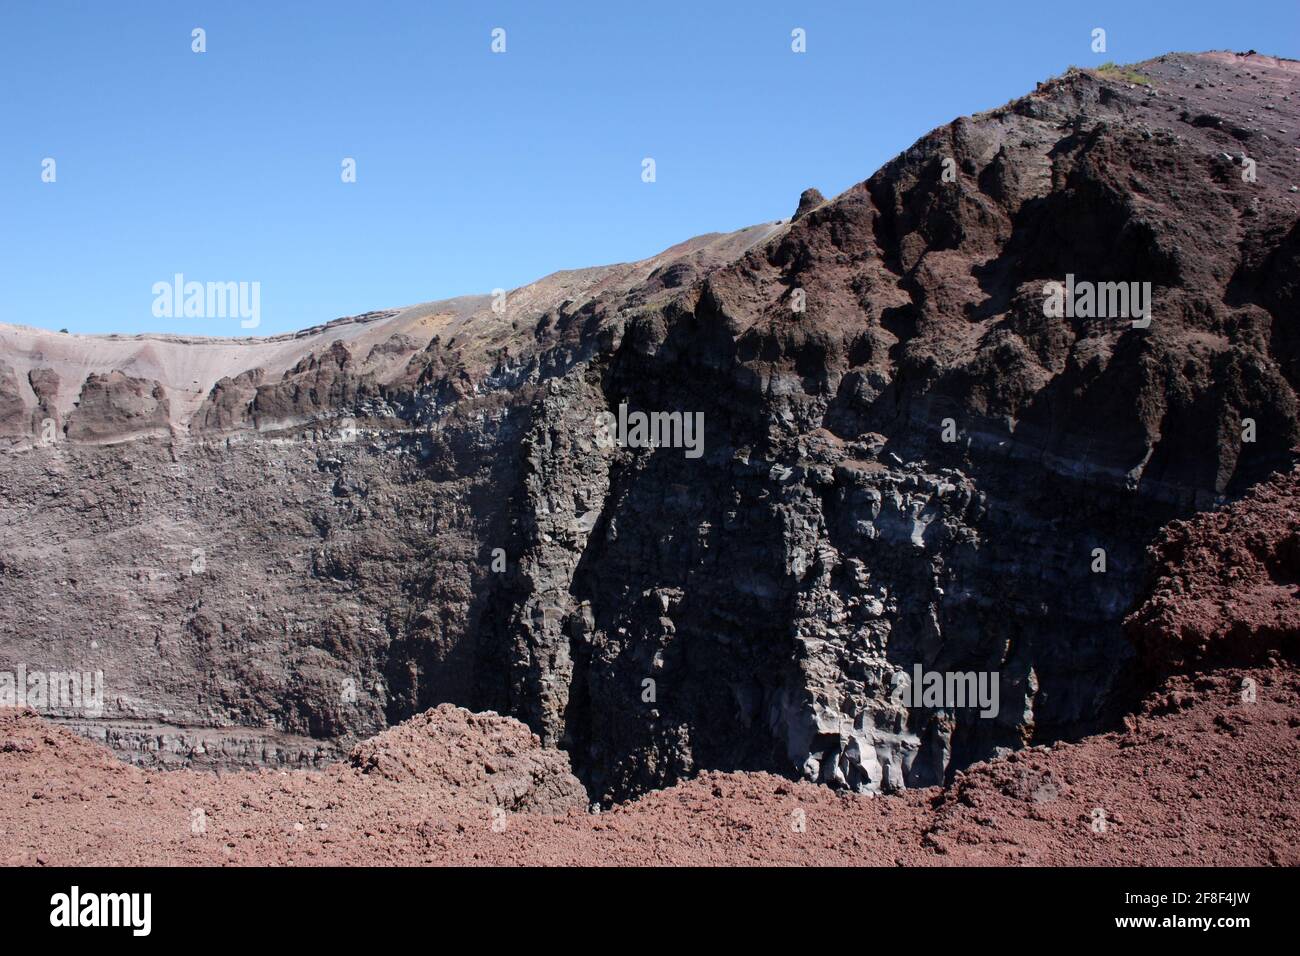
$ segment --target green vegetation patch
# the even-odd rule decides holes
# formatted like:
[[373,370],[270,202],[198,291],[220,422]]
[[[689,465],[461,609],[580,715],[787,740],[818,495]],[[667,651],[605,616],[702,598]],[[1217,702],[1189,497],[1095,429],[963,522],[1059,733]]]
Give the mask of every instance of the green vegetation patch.
[[1123,80],[1138,85],[1147,86],[1151,85],[1151,79],[1145,75],[1138,72],[1130,66],[1120,66],[1112,61],[1108,61],[1096,68],[1097,72],[1113,78]]

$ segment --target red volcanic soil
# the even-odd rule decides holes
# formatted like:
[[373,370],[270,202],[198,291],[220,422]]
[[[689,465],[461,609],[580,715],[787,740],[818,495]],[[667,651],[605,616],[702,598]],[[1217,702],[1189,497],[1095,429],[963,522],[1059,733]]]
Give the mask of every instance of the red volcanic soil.
[[[949,787],[874,798],[838,794],[824,787],[760,774],[710,774],[600,814],[587,813],[558,752],[546,751],[515,721],[442,706],[358,747],[352,758],[322,771],[211,773],[143,770],[117,761],[108,751],[26,712],[0,716],[0,831],[8,865],[210,864],[776,864],[789,865],[1300,864],[1300,813],[1293,800],[1294,772],[1300,764],[1300,676],[1290,667],[1173,677],[1120,731],[1069,744],[1027,750],[969,768]],[[1254,701],[1242,700],[1244,680],[1254,681]],[[551,812],[511,809],[541,805]]]
[[1169,524],[1149,551],[1159,577],[1148,599],[1126,622],[1129,633],[1149,667],[1161,673],[1222,662],[1252,663],[1283,657],[1295,662],[1300,648],[1300,467],[1261,484],[1234,506]]
[[536,736],[512,719],[441,705],[356,746],[348,758],[322,771],[205,772],[145,770],[120,762],[105,749],[25,711],[0,714],[0,844],[10,865],[175,864],[504,864],[1141,865],[1164,864],[1300,865],[1300,812],[1292,797],[1300,762],[1300,671],[1290,663],[1298,632],[1296,580],[1300,469],[1276,477],[1230,507],[1168,526],[1150,550],[1156,574],[1149,598],[1127,621],[1147,663],[1166,671],[1195,666],[1220,669],[1168,676],[1113,733],[1012,753],[959,773],[951,785],[872,799],[764,774],[712,773],[595,815],[563,752],[543,748]]

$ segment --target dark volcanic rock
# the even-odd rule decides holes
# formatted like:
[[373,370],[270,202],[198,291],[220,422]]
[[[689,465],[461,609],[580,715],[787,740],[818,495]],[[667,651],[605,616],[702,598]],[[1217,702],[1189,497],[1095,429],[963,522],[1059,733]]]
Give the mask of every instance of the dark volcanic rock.
[[805,216],[808,212],[824,203],[826,199],[820,191],[815,188],[808,188],[802,193],[796,210],[791,221],[797,221]]
[[[292,336],[230,344],[210,340],[54,338],[4,331],[4,355],[18,374],[35,364],[74,380],[93,368],[62,443],[14,450],[3,458],[0,665],[103,667],[107,720],[221,729],[229,752],[240,729],[348,744],[443,701],[520,717],[548,744],[564,746],[594,797],[619,799],[706,769],[774,771],[870,792],[935,783],[1003,748],[1077,737],[1112,725],[1132,698],[1136,657],[1122,625],[1147,579],[1147,547],[1163,524],[1233,499],[1292,460],[1298,428],[1297,195],[1290,192],[1300,128],[1296,63],[1261,56],[1171,55],[1135,66],[1149,86],[1115,72],[1071,71],[1011,105],[934,130],[866,181],[827,202],[805,192],[795,221],[692,240],[644,262],[557,274],[509,293],[355,317]],[[605,441],[601,420],[627,411],[703,416],[703,447],[636,447]],[[998,711],[899,697],[898,675],[924,671],[996,674]],[[1118,299],[1118,283],[1150,283],[1150,317],[1047,309],[1052,282]],[[101,447],[89,443],[168,426],[170,437]],[[161,383],[111,373],[110,360]]]

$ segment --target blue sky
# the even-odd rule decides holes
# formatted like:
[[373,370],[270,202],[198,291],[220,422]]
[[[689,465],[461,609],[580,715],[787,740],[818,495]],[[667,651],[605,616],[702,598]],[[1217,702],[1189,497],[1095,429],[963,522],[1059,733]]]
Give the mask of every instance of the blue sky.
[[[3,0],[0,10],[0,321],[92,332],[164,331],[208,335],[245,335],[237,319],[154,318],[152,285],[181,272],[187,280],[261,283],[261,334],[273,334],[364,311],[519,285],[555,270],[641,258],[693,235],[787,217],[806,186],[838,194],[938,124],[1003,103],[1069,66],[1134,61],[1173,50],[1244,49],[1300,58],[1300,5],[1295,0],[1126,2],[740,2],[328,2]],[[1108,31],[1105,54],[1090,50],[1093,27]],[[791,29],[806,30],[807,53],[791,52]],[[356,159],[357,182],[340,182],[343,158]],[[506,53],[491,53],[491,30],[506,29]],[[206,30],[207,52],[191,52],[193,28]],[[41,182],[43,159],[56,160],[56,182]],[[656,160],[656,182],[641,181],[645,156]]]

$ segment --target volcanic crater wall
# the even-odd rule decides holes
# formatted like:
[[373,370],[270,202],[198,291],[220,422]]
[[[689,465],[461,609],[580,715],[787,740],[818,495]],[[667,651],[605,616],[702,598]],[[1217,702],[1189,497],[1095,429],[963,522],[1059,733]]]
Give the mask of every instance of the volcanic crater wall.
[[[62,715],[140,762],[222,765],[316,763],[399,720],[443,702],[519,716],[550,745],[564,747],[594,799],[618,800],[704,769],[770,770],[870,792],[935,783],[999,748],[1080,736],[1106,726],[1127,706],[1140,671],[1121,624],[1146,582],[1146,548],[1163,524],[1237,495],[1291,460],[1297,429],[1297,200],[1288,188],[1297,144],[1296,63],[1218,54],[1168,56],[1140,65],[1150,84],[1076,70],[1006,107],[935,130],[868,180],[832,200],[806,192],[792,221],[689,242],[643,263],[561,274],[511,293],[504,313],[475,302],[372,314],[304,335],[190,390],[142,374],[139,355],[73,383],[48,358],[59,343],[13,346],[0,369],[0,432],[13,442],[1,459],[0,599],[5,603],[0,667],[103,669],[109,698],[102,716]],[[1082,282],[1150,282],[1153,321],[1049,315],[1043,288],[1070,275]],[[703,413],[703,455],[603,442],[596,422],[619,410]],[[896,674],[924,670],[997,673],[999,710],[900,703]],[[1248,114],[1243,90],[1276,106],[1267,123]],[[1242,178],[1241,150],[1257,163],[1257,181]]]

